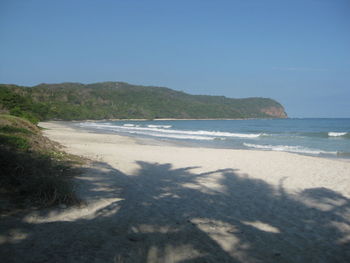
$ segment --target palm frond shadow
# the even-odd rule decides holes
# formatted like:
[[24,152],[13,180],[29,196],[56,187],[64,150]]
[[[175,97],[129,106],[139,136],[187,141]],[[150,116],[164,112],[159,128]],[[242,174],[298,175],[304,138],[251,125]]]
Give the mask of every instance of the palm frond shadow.
[[[251,178],[234,169],[224,169],[203,173],[195,172],[198,167],[189,167],[175,168],[169,163],[162,164],[137,161],[139,168],[135,174],[127,175],[104,163],[96,163],[93,170],[88,171],[89,179],[82,177],[80,183],[85,185],[83,194],[89,194],[92,200],[105,199],[114,200],[83,219],[32,224],[23,222],[23,217],[8,223],[6,229],[0,228],[2,236],[9,237],[14,232],[23,233],[23,238],[16,240],[7,239],[0,245],[0,251],[7,262],[25,262],[49,260],[53,262],[295,262],[346,262],[350,257],[350,225],[349,218],[350,204],[349,199],[329,189],[321,188],[308,189],[298,194],[290,194],[284,189],[282,180],[279,187],[275,187],[261,180]],[[32,246],[36,246],[36,252],[32,253]]]

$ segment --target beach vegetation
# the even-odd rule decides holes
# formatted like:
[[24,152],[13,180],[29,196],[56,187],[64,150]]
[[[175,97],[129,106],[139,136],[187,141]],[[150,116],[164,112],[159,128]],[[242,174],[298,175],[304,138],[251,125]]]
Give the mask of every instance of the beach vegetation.
[[[80,172],[77,165],[80,160],[78,157],[69,155],[60,150],[58,144],[51,141],[42,135],[40,129],[27,120],[15,116],[0,114],[0,165],[1,169],[0,182],[0,194],[1,198],[10,200],[11,208],[14,206],[19,207],[35,206],[36,207],[45,207],[58,204],[78,204],[79,201],[74,192],[74,186],[71,179],[75,175]],[[3,206],[1,210],[7,210]]]

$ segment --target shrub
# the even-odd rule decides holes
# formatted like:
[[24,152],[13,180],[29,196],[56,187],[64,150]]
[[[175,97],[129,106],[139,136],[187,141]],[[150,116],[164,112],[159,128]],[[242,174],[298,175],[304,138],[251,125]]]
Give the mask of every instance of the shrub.
[[0,178],[1,186],[1,191],[9,193],[12,196],[16,196],[16,198],[29,200],[39,206],[48,206],[61,203],[72,204],[79,202],[75,195],[73,187],[70,181],[70,176],[74,174],[75,170],[68,166],[59,164],[49,158],[38,155],[15,151],[0,146],[0,164],[2,171]]

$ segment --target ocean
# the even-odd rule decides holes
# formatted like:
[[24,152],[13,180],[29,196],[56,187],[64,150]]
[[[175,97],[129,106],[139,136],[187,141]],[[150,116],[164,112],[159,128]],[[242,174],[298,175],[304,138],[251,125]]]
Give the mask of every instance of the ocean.
[[153,139],[160,141],[175,143],[192,146],[224,148],[241,149],[251,149],[267,151],[276,151],[289,152],[317,156],[344,158],[350,158],[350,118],[333,119],[325,118],[312,119],[310,118],[291,118],[289,119],[261,119],[239,120],[167,120],[145,121],[108,121],[80,122],[74,123],[74,125],[91,131],[95,131]]

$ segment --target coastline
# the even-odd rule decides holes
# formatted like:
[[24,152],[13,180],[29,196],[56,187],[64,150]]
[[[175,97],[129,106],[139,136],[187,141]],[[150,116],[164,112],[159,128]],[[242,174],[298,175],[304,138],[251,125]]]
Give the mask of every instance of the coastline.
[[306,156],[283,152],[186,147],[177,145],[158,145],[126,136],[88,132],[63,122],[40,122],[44,135],[61,144],[66,152],[86,157],[91,160],[83,169],[84,173],[74,178],[78,195],[85,203],[80,207],[59,208],[35,212],[19,217],[3,218],[1,224],[0,251],[4,258],[12,262],[122,262],[245,262],[249,263],[264,262],[346,262],[350,257],[349,243],[350,239],[350,163],[337,160]]
[[197,119],[191,118],[180,118],[182,119],[176,118],[166,118],[146,119],[132,119],[134,118],[128,119],[117,119],[113,118],[109,119],[95,119],[73,120],[67,120],[69,121],[63,120],[57,120],[47,121],[50,122],[97,122],[102,121],[100,122],[107,121],[188,121],[197,120],[201,121],[214,120],[263,120],[282,119],[289,119],[289,117],[284,117],[286,118],[201,118]]
[[[136,140],[141,144],[161,145],[185,147],[207,148],[216,149],[225,149],[240,150],[259,151],[270,152],[268,151],[288,152],[294,154],[330,159],[334,159],[346,162],[350,162],[349,153],[336,150],[330,150],[307,145],[301,146],[297,146],[293,150],[293,144],[285,144],[281,141],[276,144],[276,140],[273,144],[265,141],[260,143],[252,142],[240,141],[241,138],[245,138],[246,133],[234,132],[231,135],[239,137],[233,144],[233,140],[226,144],[220,143],[221,140],[225,140],[227,138],[212,138],[209,140],[210,137],[201,138],[195,136],[204,134],[206,128],[199,128],[200,130],[197,134],[194,130],[193,135],[195,138],[185,137],[186,140],[178,140],[177,134],[173,135],[174,134],[168,135],[172,129],[165,131],[167,136],[160,138],[154,135],[148,136],[141,132],[141,136],[133,132],[129,133],[122,130],[120,132],[112,131],[108,129],[96,129],[88,126],[74,125],[76,123],[81,123],[81,121],[48,121],[51,123],[63,123],[74,129],[91,133],[118,134],[119,136],[131,138]],[[150,124],[154,124],[149,120],[138,119],[122,120],[111,120],[103,120],[102,122],[112,121],[126,123],[122,126],[132,127],[135,125],[139,128],[139,124],[144,121]],[[246,136],[266,136],[271,135],[267,132],[256,131]],[[208,130],[208,136],[222,136],[217,132]],[[140,126],[143,127],[152,127],[151,126],[163,128],[162,126],[152,125]],[[87,123],[90,122],[98,124],[98,121],[90,120],[83,122]],[[175,119],[164,119],[164,121],[169,120],[174,122]],[[172,126],[171,124],[167,123],[168,126],[163,126],[167,128]],[[138,121],[137,125],[132,123],[134,121]],[[185,127],[184,134],[188,134]],[[182,121],[185,119],[177,119],[178,121]],[[223,120],[233,120],[231,119],[220,119]],[[275,144],[278,149],[274,149]],[[249,119],[240,119],[243,121]],[[128,124],[129,120],[132,124]],[[178,133],[175,128],[175,133]],[[190,130],[191,134],[192,136],[192,130]]]
[[[330,188],[350,197],[350,178],[345,176],[350,173],[350,162],[346,159],[309,156],[294,153],[256,150],[211,148],[195,147],[162,142],[158,144],[156,139],[142,139],[121,135],[93,132],[89,132],[69,126],[69,122],[44,122],[39,125],[46,128],[44,132],[49,138],[66,146],[69,152],[99,161],[103,161],[124,172],[128,173],[136,169],[135,162],[140,160],[149,162],[170,163],[175,166],[190,166],[194,164],[201,166],[203,171],[207,169],[224,169],[229,168],[239,170],[243,173],[253,177],[269,181],[277,186],[284,177],[290,181],[285,187],[298,191],[314,186]],[[112,161],[115,159],[124,160],[126,163]]]

